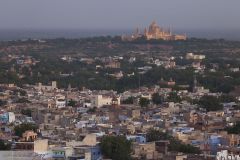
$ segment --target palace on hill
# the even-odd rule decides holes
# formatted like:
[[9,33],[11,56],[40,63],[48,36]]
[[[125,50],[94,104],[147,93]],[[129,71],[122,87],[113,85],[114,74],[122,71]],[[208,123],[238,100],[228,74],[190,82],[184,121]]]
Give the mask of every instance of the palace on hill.
[[145,28],[143,35],[138,28],[133,34],[129,36],[130,35],[125,36],[125,35],[122,36],[122,40],[129,41],[135,40],[139,38],[145,37],[148,40],[154,39],[157,40],[186,40],[187,38],[187,36],[182,34],[173,34],[170,29],[165,29],[157,25],[157,24],[154,20],[148,28]]

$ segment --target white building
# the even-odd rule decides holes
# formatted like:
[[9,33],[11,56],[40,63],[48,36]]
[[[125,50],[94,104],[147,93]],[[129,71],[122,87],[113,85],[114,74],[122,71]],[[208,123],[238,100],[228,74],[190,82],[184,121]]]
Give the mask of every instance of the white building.
[[83,105],[83,107],[87,108],[91,108],[92,106],[93,105],[89,102],[84,102]]
[[240,68],[230,68],[230,71],[233,72],[239,72],[240,70]]
[[62,108],[66,107],[66,101],[65,96],[61,95],[57,95],[56,98],[56,108]]
[[141,96],[141,98],[147,98],[145,99],[151,100],[152,99],[152,95],[149,93],[142,93]]
[[[94,95],[91,99],[91,102],[93,106],[98,107],[98,108],[103,106],[106,105],[112,105],[113,99],[113,97],[109,96],[98,95]],[[120,97],[117,97],[116,100],[117,100],[117,104],[120,105]]]
[[187,59],[191,60],[189,59],[194,60],[202,60],[206,58],[206,56],[204,55],[199,54],[199,55],[191,53],[187,53],[186,55],[186,59]]
[[8,119],[9,123],[11,123],[15,121],[15,114],[12,112],[8,112]]
[[227,150],[223,150],[219,152],[217,152],[217,154],[216,159],[219,160],[240,160],[240,155],[233,154],[229,154]]

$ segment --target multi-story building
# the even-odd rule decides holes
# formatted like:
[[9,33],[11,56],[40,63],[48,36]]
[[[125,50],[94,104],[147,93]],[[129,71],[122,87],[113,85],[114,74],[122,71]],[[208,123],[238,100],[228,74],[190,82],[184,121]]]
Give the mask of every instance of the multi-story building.
[[201,54],[187,53],[186,55],[186,59],[191,60],[202,60],[206,58],[206,56]]
[[115,97],[100,95],[96,95],[92,97],[91,102],[93,106],[97,107],[101,107],[105,105],[112,105],[113,103],[117,103],[115,104],[120,105],[120,97]]

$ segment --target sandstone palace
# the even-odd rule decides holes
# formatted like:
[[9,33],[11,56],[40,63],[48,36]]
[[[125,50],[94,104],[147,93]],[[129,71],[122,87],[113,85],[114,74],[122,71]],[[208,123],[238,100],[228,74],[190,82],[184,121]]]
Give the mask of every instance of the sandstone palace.
[[132,35],[128,36],[124,35],[122,36],[122,40],[129,41],[135,40],[139,38],[145,37],[148,40],[154,39],[157,40],[185,40],[187,39],[187,35],[173,34],[170,29],[166,29],[159,27],[155,21],[151,23],[151,24],[148,28],[148,30],[146,27],[143,34],[142,35],[138,28]]

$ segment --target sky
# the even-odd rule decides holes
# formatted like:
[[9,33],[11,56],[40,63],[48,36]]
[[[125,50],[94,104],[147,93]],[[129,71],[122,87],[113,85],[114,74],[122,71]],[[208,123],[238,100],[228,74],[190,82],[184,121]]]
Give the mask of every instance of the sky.
[[171,26],[169,27],[180,29],[212,29],[223,30],[240,29],[240,0],[0,0],[0,29],[129,29],[138,27],[143,28],[154,20],[159,24],[166,27]]

